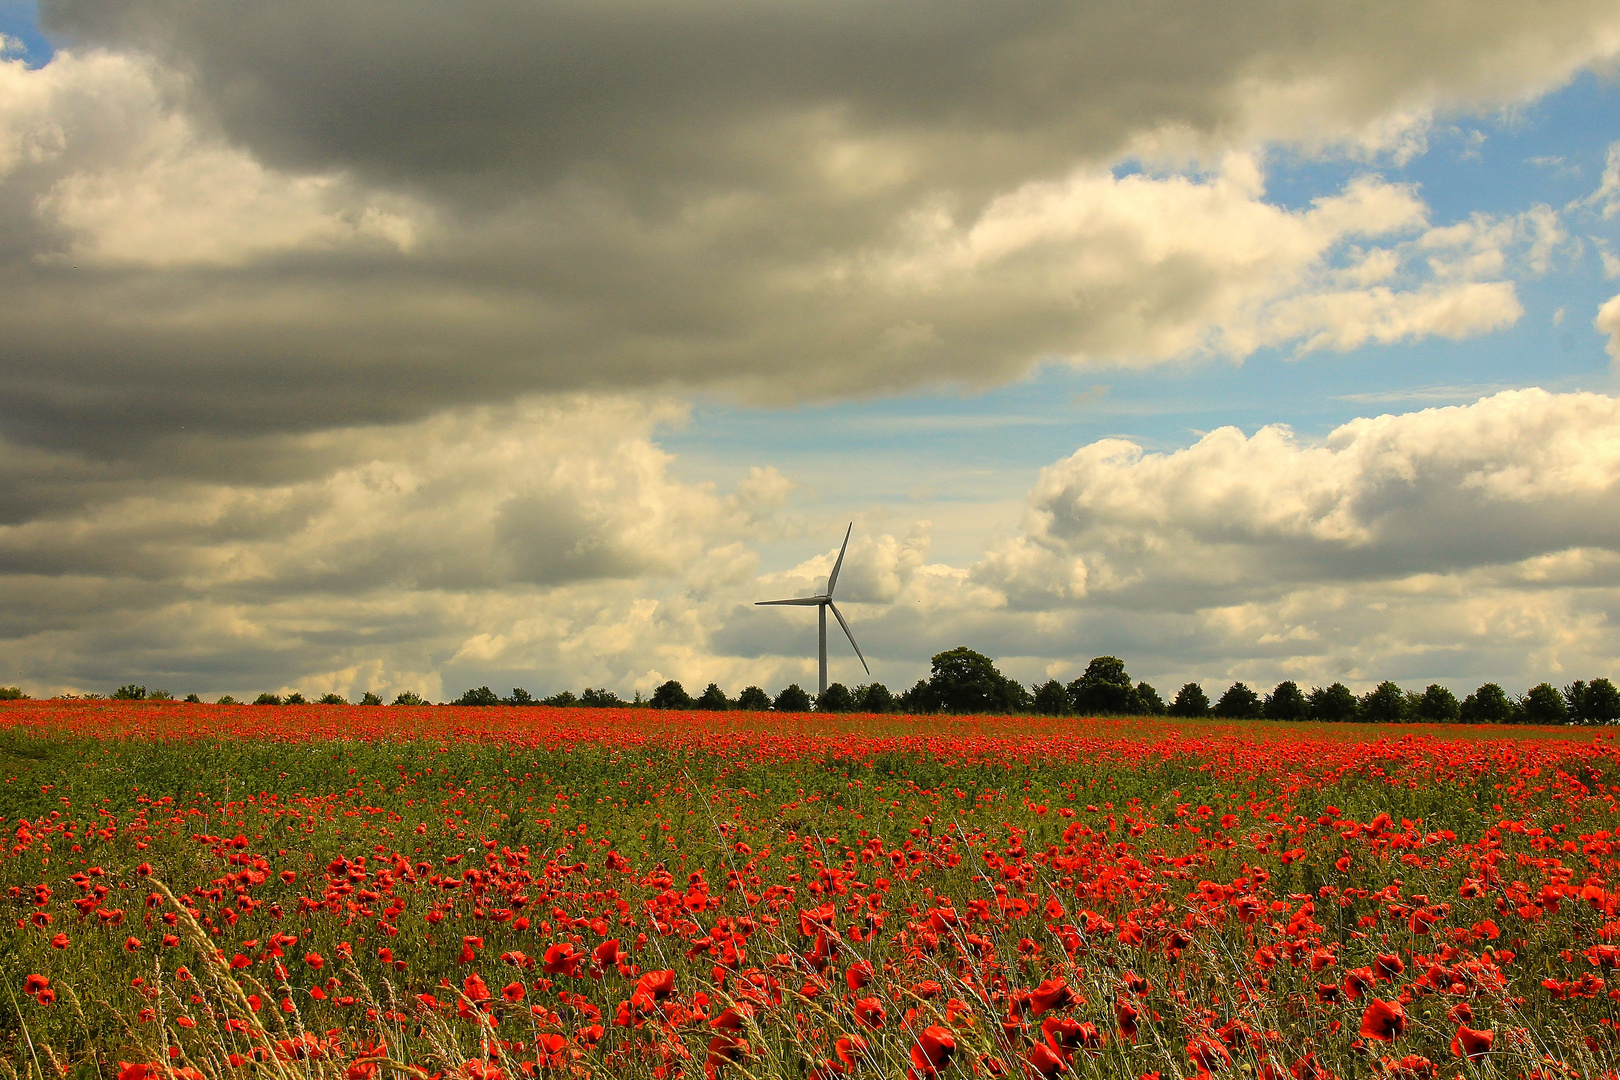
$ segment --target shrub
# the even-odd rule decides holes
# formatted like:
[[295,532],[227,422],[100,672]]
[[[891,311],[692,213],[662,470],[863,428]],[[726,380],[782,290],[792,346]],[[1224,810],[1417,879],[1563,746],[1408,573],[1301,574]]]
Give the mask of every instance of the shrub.
[[1067,689],[1055,679],[1050,679],[1035,690],[1033,706],[1035,712],[1042,715],[1055,716],[1067,715],[1070,711],[1070,702]]
[[687,709],[692,707],[692,700],[679,681],[671,679],[659,686],[654,692],[649,702],[650,707],[664,709]]
[[230,695],[226,694],[217,699],[216,704],[223,705],[235,705],[240,703]]
[[183,700],[187,703],[201,703],[202,699],[195,693],[189,693]]
[[1530,688],[1520,705],[1525,723],[1541,725],[1565,725],[1569,719],[1568,707],[1562,694],[1549,683],[1544,682]]
[[514,687],[508,697],[502,700],[502,704],[513,706],[527,706],[535,704],[535,700],[526,689],[519,687]]
[[486,685],[467,690],[451,704],[458,706],[477,707],[489,707],[501,704],[499,696]]
[[1422,720],[1439,723],[1454,722],[1460,718],[1460,705],[1454,694],[1448,689],[1438,684],[1430,684],[1422,693],[1414,708],[1415,715]]
[[364,706],[377,705],[382,705],[383,703],[380,697],[375,693],[369,690],[364,692],[361,700],[359,704]]
[[1462,722],[1480,724],[1504,724],[1517,722],[1518,710],[1499,684],[1488,683],[1481,686],[1463,700],[1459,709]]
[[1288,680],[1278,684],[1263,702],[1262,713],[1266,719],[1284,721],[1302,721],[1310,715],[1310,707],[1303,692],[1295,681]]
[[399,693],[391,704],[398,706],[417,706],[427,704],[422,698],[412,691],[406,690]]
[[146,687],[142,685],[128,684],[115,689],[110,696],[114,700],[130,700],[135,701],[144,700],[147,695]]
[[1133,691],[1130,710],[1134,715],[1161,716],[1166,713],[1166,706],[1156,689],[1144,681],[1137,683]]
[[1311,719],[1320,722],[1349,722],[1357,718],[1358,703],[1354,694],[1342,683],[1336,682],[1325,688],[1314,686],[1308,696]]
[[259,705],[282,705],[282,700],[279,695],[268,693],[261,693],[252,704]]
[[328,692],[320,697],[318,703],[326,705],[343,705],[347,704],[345,696],[332,692]]
[[828,713],[848,713],[853,711],[856,705],[856,699],[849,689],[840,683],[834,682],[828,686],[826,690],[819,695],[816,701],[816,711]]
[[283,699],[282,704],[290,705],[305,704],[306,700],[301,693],[295,691],[289,694]]
[[1236,682],[1225,691],[1215,705],[1213,711],[1216,716],[1227,719],[1243,719],[1256,718],[1261,715],[1262,704],[1259,695],[1244,683]]
[[174,695],[169,691],[162,689],[154,689],[147,694],[147,700],[156,701],[174,701]]
[[587,687],[583,692],[580,698],[580,704],[587,707],[600,708],[608,708],[621,707],[627,704],[614,693],[606,689],[595,689]]
[[563,690],[540,701],[539,704],[554,707],[570,707],[577,704],[577,700],[571,691]]
[[811,704],[809,694],[796,683],[792,683],[775,698],[774,707],[778,712],[810,712]]
[[768,711],[771,707],[771,699],[759,686],[748,686],[741,692],[737,701],[737,707],[741,710],[757,712]]
[[724,693],[716,683],[711,682],[706,687],[704,691],[694,703],[695,708],[707,711],[725,711],[731,709],[731,703]]
[[1405,705],[1405,694],[1397,684],[1386,680],[1360,699],[1359,708],[1360,717],[1364,722],[1383,723],[1397,723],[1404,719]]
[[10,687],[0,687],[0,700],[25,700],[29,697],[18,687],[12,686]]
[[1203,717],[1209,712],[1209,700],[1199,684],[1190,681],[1179,690],[1168,711],[1169,715],[1177,717]]

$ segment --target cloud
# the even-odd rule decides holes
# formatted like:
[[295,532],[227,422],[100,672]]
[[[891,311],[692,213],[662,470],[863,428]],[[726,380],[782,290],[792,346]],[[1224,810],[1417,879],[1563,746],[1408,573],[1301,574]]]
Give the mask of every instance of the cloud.
[[63,47],[41,68],[0,60],[0,284],[9,299],[0,327],[18,363],[0,369],[0,428],[13,442],[136,457],[180,427],[222,438],[414,421],[435,411],[540,393],[712,387],[772,403],[1015,379],[1042,362],[1143,363],[1282,347],[1301,352],[1496,331],[1519,317],[1515,279],[1545,260],[1516,217],[1482,222],[1471,262],[1446,249],[1415,192],[1368,175],[1296,212],[1268,200],[1258,162],[1274,144],[1377,162],[1414,152],[1435,110],[1487,108],[1532,99],[1620,49],[1620,19],[1607,4],[1452,6],[1417,2],[1355,11],[1327,3],[1310,17],[1247,3],[1199,9],[1021,4],[986,12],[840,8],[822,4],[550,7],[265,3],[249,14],[212,3],[56,1],[41,16]]
[[1598,331],[1608,335],[1607,351],[1613,360],[1620,364],[1620,294],[1606,302],[1601,306],[1593,324]]

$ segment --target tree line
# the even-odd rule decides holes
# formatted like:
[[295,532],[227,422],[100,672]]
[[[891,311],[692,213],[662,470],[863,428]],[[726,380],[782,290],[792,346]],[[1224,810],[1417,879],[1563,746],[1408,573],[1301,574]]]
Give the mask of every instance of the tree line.
[[[486,685],[468,690],[449,705],[474,707],[525,706],[639,707],[686,710],[928,714],[926,713],[1157,716],[1332,722],[1596,725],[1620,722],[1620,691],[1609,679],[1577,680],[1560,689],[1545,681],[1514,697],[1496,683],[1486,683],[1459,701],[1453,692],[1437,683],[1413,692],[1387,680],[1359,697],[1341,682],[1305,690],[1293,681],[1283,681],[1264,695],[1242,682],[1233,682],[1213,703],[1198,682],[1185,683],[1167,705],[1153,685],[1131,680],[1121,659],[1109,655],[1091,659],[1084,674],[1066,684],[1054,679],[1032,688],[1002,674],[989,657],[963,646],[933,656],[930,676],[897,695],[879,682],[849,688],[837,682],[815,697],[794,682],[773,696],[758,686],[747,686],[734,699],[712,682],[695,698],[676,680],[665,681],[645,701],[638,692],[629,702],[607,689],[587,688],[577,696],[568,690],[540,699],[519,687],[502,697]],[[329,692],[311,701],[298,692],[260,694],[251,704],[348,704],[344,696]],[[129,683],[107,695],[116,700],[177,700],[167,692]],[[391,704],[408,706],[432,704],[413,692],[401,691]],[[368,690],[357,704],[383,706],[383,698]],[[25,697],[16,687],[0,687],[0,700]],[[226,694],[218,704],[245,704]],[[200,702],[198,695],[188,694],[183,701]]]

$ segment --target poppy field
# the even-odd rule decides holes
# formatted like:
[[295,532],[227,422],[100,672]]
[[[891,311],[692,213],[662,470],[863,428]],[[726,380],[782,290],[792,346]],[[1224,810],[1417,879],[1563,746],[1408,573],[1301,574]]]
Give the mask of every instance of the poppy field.
[[596,1077],[616,1079],[1196,1077],[1620,1077],[1620,752],[1610,731],[963,717],[875,717],[527,708],[285,707],[50,701],[0,705],[0,883],[8,913],[0,940],[0,1074],[15,1077],[179,1078]]

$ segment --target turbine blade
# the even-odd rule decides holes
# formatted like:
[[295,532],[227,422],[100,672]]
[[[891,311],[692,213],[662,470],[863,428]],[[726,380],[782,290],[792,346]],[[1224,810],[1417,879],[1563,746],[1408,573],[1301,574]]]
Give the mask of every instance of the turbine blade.
[[756,602],[756,606],[788,605],[793,606],[817,606],[829,602],[823,597],[803,597]]
[[835,616],[850,642],[868,675],[870,675],[870,670],[859,647],[854,638],[846,621],[835,605],[829,600],[827,605]]
[[830,598],[834,590],[841,568],[842,563],[852,530],[852,522],[846,531],[846,536],[832,571],[829,577],[826,591],[826,595]]

